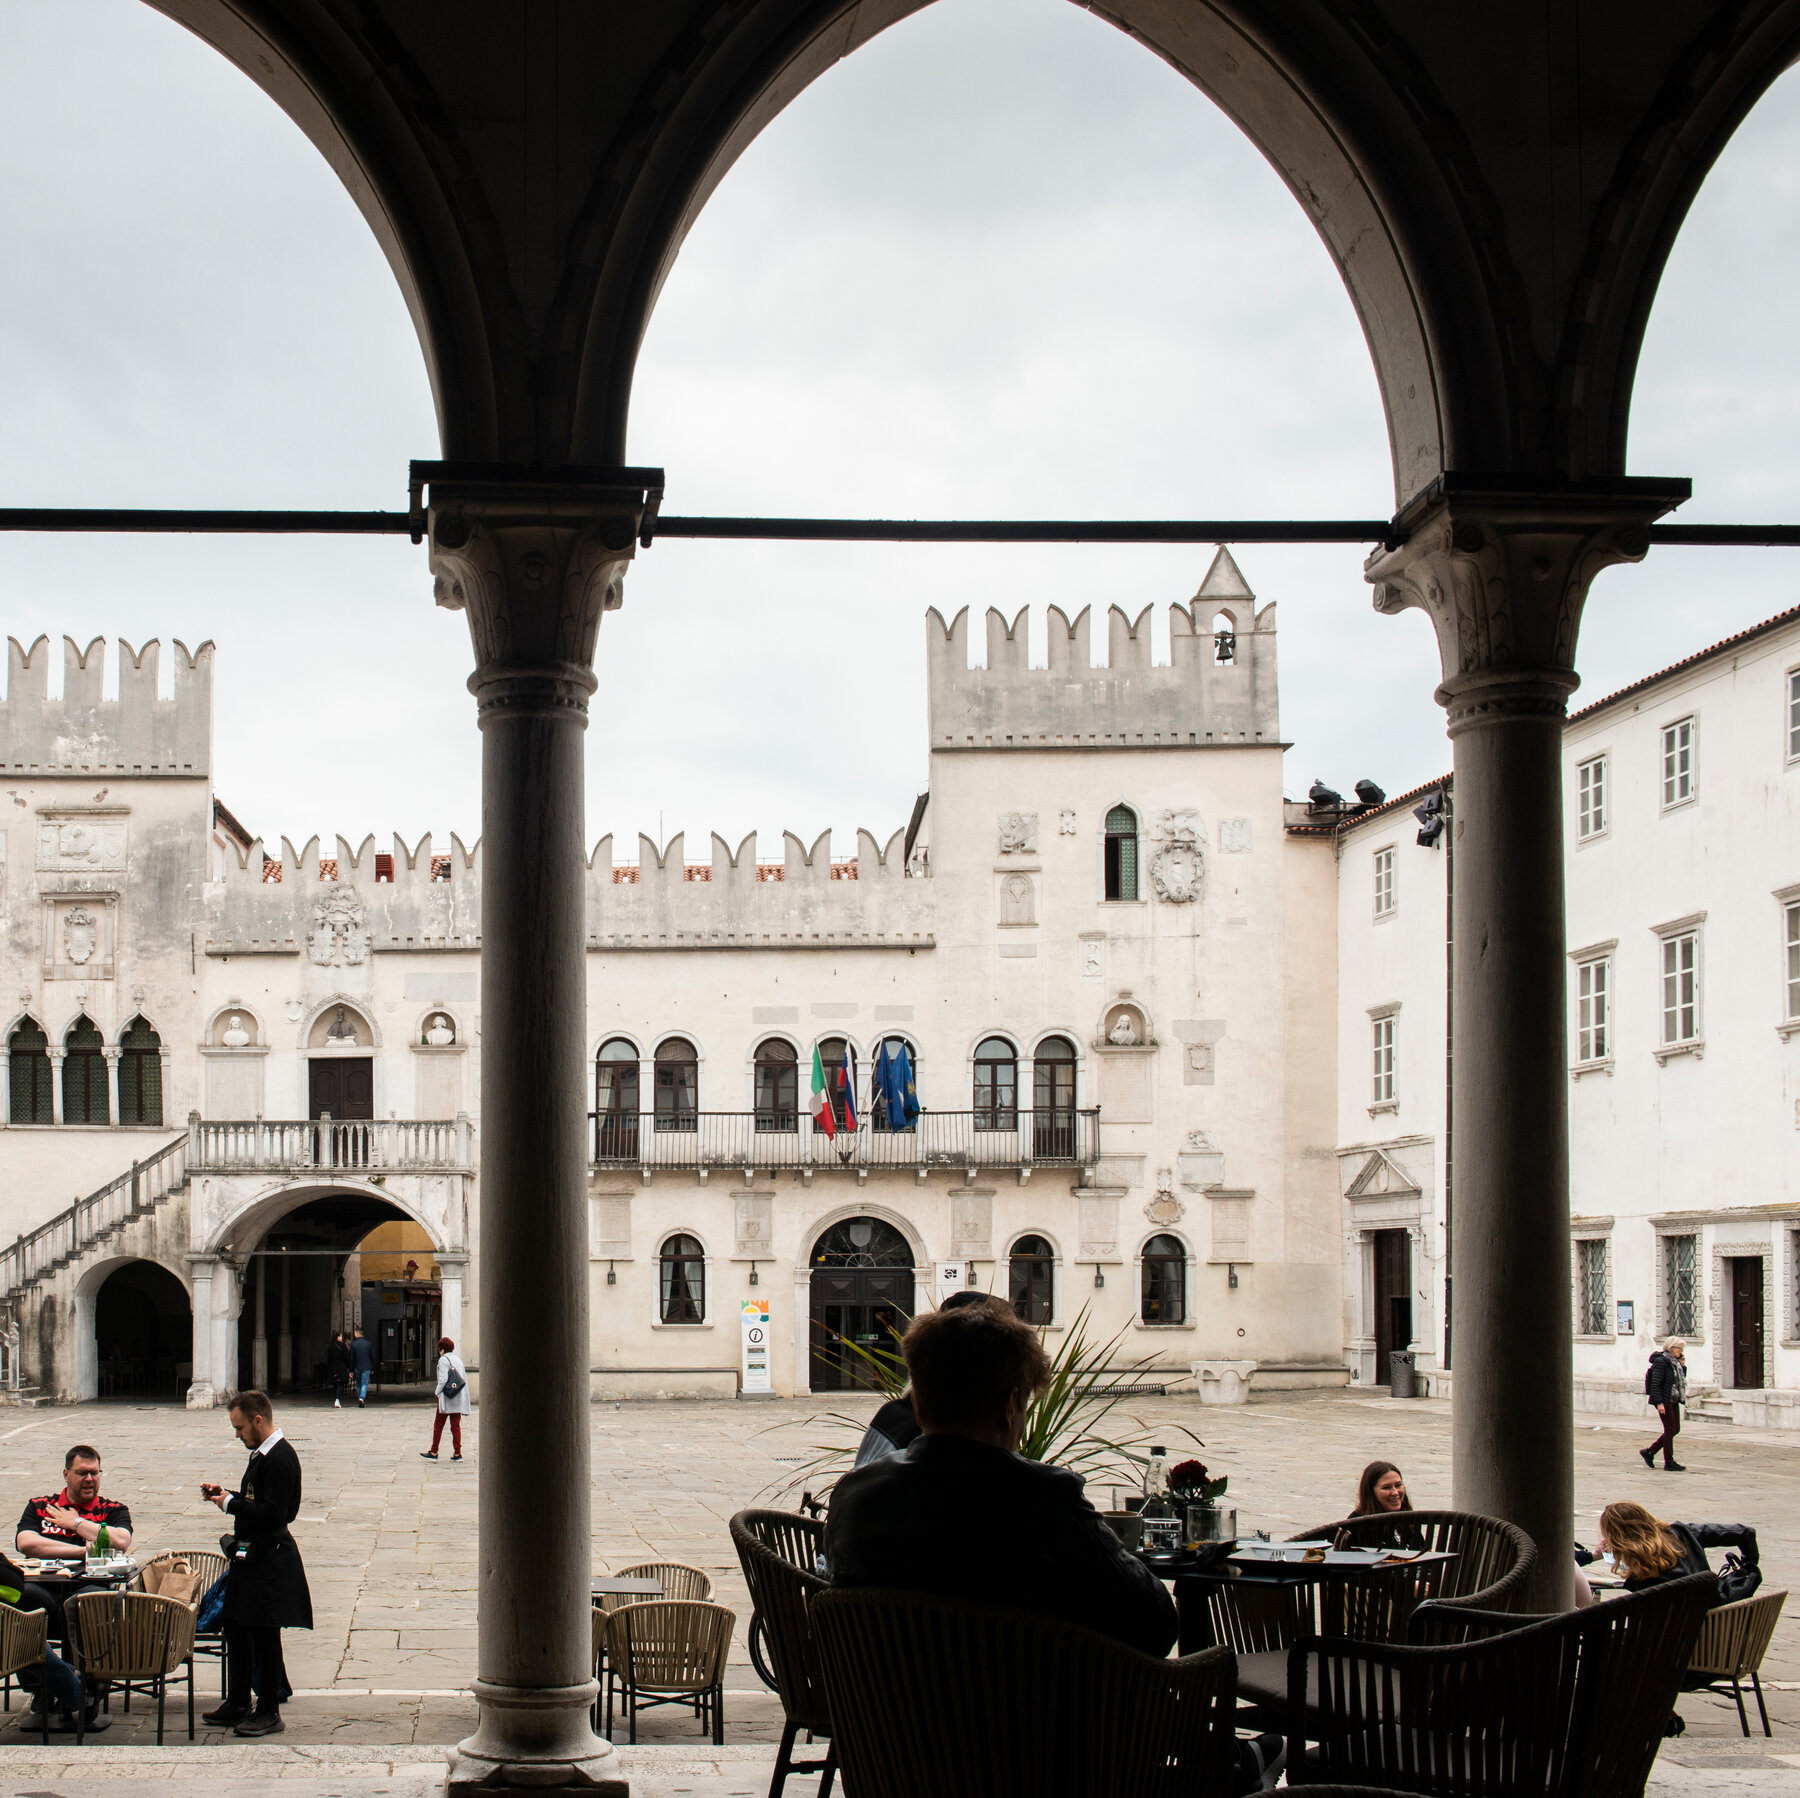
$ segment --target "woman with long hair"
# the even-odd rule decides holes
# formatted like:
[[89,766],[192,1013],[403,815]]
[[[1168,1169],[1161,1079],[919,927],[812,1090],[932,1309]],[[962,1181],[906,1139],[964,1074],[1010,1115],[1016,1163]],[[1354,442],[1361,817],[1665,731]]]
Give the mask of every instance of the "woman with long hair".
[[1743,1524],[1664,1523],[1639,1503],[1622,1501],[1608,1505],[1601,1514],[1598,1544],[1602,1553],[1611,1553],[1625,1577],[1625,1588],[1631,1591],[1711,1570],[1706,1552],[1711,1547],[1730,1551],[1718,1602],[1751,1595],[1761,1580],[1755,1528]]
[[1413,1509],[1400,1471],[1393,1463],[1378,1460],[1367,1464],[1360,1477],[1353,1517],[1372,1517],[1391,1516],[1395,1518],[1391,1531],[1381,1533],[1384,1539],[1378,1544],[1365,1537],[1358,1537],[1362,1545],[1390,1547],[1413,1550],[1420,1546],[1419,1532],[1398,1519]]

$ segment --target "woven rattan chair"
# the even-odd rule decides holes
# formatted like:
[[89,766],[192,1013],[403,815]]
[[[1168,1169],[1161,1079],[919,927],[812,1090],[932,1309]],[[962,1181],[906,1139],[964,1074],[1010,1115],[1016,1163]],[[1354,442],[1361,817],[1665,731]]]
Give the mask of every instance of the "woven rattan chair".
[[830,1589],[812,1599],[809,1609],[845,1787],[856,1798],[1110,1798],[1225,1798],[1235,1760],[1233,1656],[1219,1647],[1173,1661],[1147,1656],[1106,1637],[1039,1614],[908,1592]]
[[[137,1587],[142,1588],[144,1572],[151,1566],[178,1559],[185,1560],[200,1577],[199,1593],[201,1598],[227,1570],[226,1558],[217,1548],[180,1551],[166,1551],[150,1558],[140,1570]],[[228,1693],[225,1651],[222,1630],[216,1628],[203,1632],[196,1629],[193,1651],[194,1659],[215,1659],[220,1673],[220,1692],[223,1699]]]
[[1740,1681],[1748,1677],[1753,1687],[1765,1737],[1772,1735],[1758,1674],[1787,1594],[1785,1590],[1757,1594],[1751,1598],[1716,1607],[1708,1614],[1690,1661],[1683,1689],[1712,1691],[1721,1694],[1728,1688],[1736,1703],[1743,1735],[1750,1734]]
[[1298,1731],[1289,1739],[1288,1784],[1362,1783],[1454,1798],[1502,1792],[1522,1798],[1640,1798],[1708,1608],[1718,1594],[1715,1575],[1691,1577],[1604,1604],[1536,1621],[1445,1606],[1433,1607],[1426,1630],[1461,1634],[1463,1641],[1432,1647],[1310,1638],[1290,1650],[1291,1711],[1299,1716],[1303,1695],[1315,1748],[1307,1753]]
[[638,1710],[666,1703],[692,1707],[704,1730],[710,1721],[712,1742],[723,1745],[723,1676],[735,1614],[727,1608],[706,1602],[658,1599],[630,1605],[607,1615],[605,1637],[606,1734],[611,1737],[615,1694],[622,1702],[629,1728],[629,1741],[636,1744]]
[[[42,1610],[28,1612],[0,1603],[0,1674],[9,1683],[16,1676],[33,1667],[43,1668],[48,1644],[48,1614]],[[48,1741],[50,1713],[54,1707],[46,1691],[40,1717],[44,1741]]]
[[[714,1596],[714,1581],[704,1570],[689,1564],[672,1561],[654,1561],[616,1569],[613,1578],[652,1578],[661,1581],[661,1599],[711,1603]],[[625,1594],[604,1594],[598,1601],[604,1610],[614,1611],[634,1603],[646,1602],[649,1595]]]
[[[89,1592],[73,1594],[65,1603],[64,1612],[71,1662],[83,1676],[122,1689],[128,1699],[133,1691],[155,1697],[157,1704],[157,1744],[163,1744],[167,1679],[185,1669],[189,1740],[194,1736],[194,1690],[192,1656],[194,1641],[195,1611],[175,1600],[138,1592]],[[84,1738],[85,1710],[78,1712],[77,1746]]]
[[824,1526],[799,1514],[765,1510],[743,1510],[732,1517],[729,1528],[754,1607],[752,1643],[759,1630],[785,1718],[769,1798],[779,1798],[789,1774],[822,1774],[818,1798],[829,1798],[836,1767],[835,1748],[828,1748],[823,1760],[797,1761],[792,1756],[798,1734],[806,1732],[809,1743],[830,1735],[830,1719],[810,1632],[806,1606],[814,1595],[827,1589],[828,1583],[816,1570]]

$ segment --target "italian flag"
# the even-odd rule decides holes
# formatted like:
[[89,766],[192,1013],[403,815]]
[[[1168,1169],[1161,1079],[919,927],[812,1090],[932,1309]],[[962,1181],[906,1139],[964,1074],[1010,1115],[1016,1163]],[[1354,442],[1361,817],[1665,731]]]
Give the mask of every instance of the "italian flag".
[[834,1138],[836,1125],[820,1053],[816,1044],[813,1052],[810,1107],[815,1127],[823,1130],[828,1139]]

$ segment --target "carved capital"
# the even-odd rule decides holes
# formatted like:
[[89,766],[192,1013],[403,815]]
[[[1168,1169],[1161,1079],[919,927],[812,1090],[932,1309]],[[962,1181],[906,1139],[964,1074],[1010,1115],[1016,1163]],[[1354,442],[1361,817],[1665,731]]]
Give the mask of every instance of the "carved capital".
[[469,683],[484,722],[494,714],[585,717],[587,701],[596,684],[591,667],[602,615],[622,605],[624,574],[634,552],[645,506],[642,493],[632,490],[559,484],[433,481],[428,518],[429,554],[438,605],[467,614],[476,664]]
[[1607,566],[1641,560],[1649,548],[1648,526],[1684,496],[1684,483],[1614,483],[1617,487],[1642,491],[1592,493],[1555,488],[1535,493],[1476,487],[1446,480],[1401,517],[1410,534],[1397,549],[1374,551],[1364,566],[1377,611],[1390,614],[1415,606],[1428,614],[1437,633],[1444,679],[1436,694],[1449,713],[1450,732],[1504,717],[1563,716],[1567,696],[1579,684],[1573,664],[1582,609],[1592,580]]

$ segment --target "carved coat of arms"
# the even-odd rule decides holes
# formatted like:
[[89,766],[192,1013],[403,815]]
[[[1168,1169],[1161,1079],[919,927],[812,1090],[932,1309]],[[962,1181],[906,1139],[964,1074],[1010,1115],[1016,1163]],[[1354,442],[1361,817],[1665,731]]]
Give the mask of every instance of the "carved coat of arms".
[[366,913],[354,887],[333,886],[316,904],[308,941],[309,957],[316,966],[359,965],[368,958],[371,935],[366,927]]
[[77,907],[65,916],[63,926],[65,960],[77,966],[83,966],[92,958],[98,946],[98,924],[93,914],[85,908]]
[[1204,876],[1204,852],[1197,840],[1167,842],[1150,863],[1151,878],[1160,897],[1168,903],[1185,904],[1198,899]]

